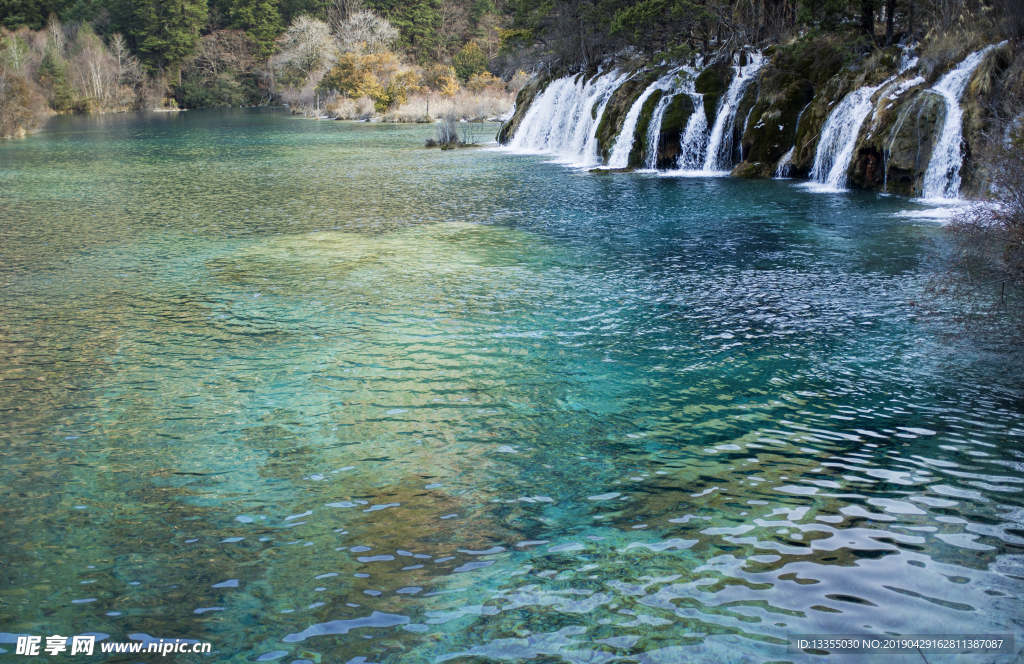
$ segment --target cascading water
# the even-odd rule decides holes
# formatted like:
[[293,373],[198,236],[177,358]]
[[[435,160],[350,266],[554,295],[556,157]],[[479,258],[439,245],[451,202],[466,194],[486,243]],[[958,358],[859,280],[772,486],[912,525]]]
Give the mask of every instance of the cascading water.
[[938,140],[935,144],[924,178],[922,198],[934,200],[958,200],[961,181],[961,169],[963,162],[962,139],[962,130],[963,112],[960,106],[960,100],[975,70],[989,51],[997,47],[991,45],[970,55],[954,69],[943,76],[930,91],[942,96],[945,102],[946,112]]
[[[622,129],[612,148],[608,161],[608,167],[614,169],[626,168],[634,145],[636,127],[644,104],[656,90],[670,90],[671,83],[674,78],[676,70],[660,78],[649,86],[632,105],[623,123]],[[658,127],[660,131],[661,118],[658,118]]]
[[793,169],[792,164],[792,160],[795,150],[795,145],[780,159],[774,177],[778,179],[788,179],[790,176]]
[[[788,179],[792,177],[794,169],[792,161],[795,154],[795,145],[788,150],[778,162],[774,177],[778,179]],[[794,127],[798,132],[803,115],[808,108],[812,105],[813,101],[807,103],[800,111],[797,116]]]
[[678,165],[682,171],[698,171],[702,170],[707,149],[707,137],[708,129],[706,115],[703,110],[703,95],[696,93],[690,93],[694,109],[688,121],[681,139],[681,152]]
[[845,190],[848,170],[861,126],[874,107],[872,97],[880,89],[897,77],[892,77],[880,85],[860,88],[848,94],[830,113],[822,129],[810,176],[812,180],[820,185],[824,185],[830,190]]
[[611,95],[628,76],[613,70],[586,81],[580,76],[563,78],[552,82],[531,105],[519,128],[508,145],[511,150],[553,155],[564,161],[581,166],[593,165],[599,162],[596,143],[596,128]]
[[748,65],[736,68],[736,74],[731,82],[724,100],[719,110],[708,140],[708,146],[702,170],[709,173],[728,171],[732,168],[733,139],[736,110],[743,95],[750,83],[754,80],[754,76],[764,63],[764,58],[759,54],[751,54]]
[[916,43],[901,46],[901,60],[899,68],[899,73],[902,73],[917,66],[919,59],[917,52],[918,43]]
[[690,91],[695,110],[689,119],[681,140],[681,153],[677,167],[684,172],[694,172],[704,175],[717,175],[732,168],[733,139],[736,111],[739,102],[757,72],[764,65],[765,59],[759,54],[751,54],[747,65],[733,67],[736,72],[718,110],[715,123],[709,131],[706,114],[703,109],[703,95]]
[[644,168],[649,169],[655,169],[657,165],[659,145],[659,140],[663,118],[668,106],[674,98],[675,94],[669,93],[665,93],[659,101],[657,106],[654,111],[648,129],[648,133],[646,138],[647,152]]

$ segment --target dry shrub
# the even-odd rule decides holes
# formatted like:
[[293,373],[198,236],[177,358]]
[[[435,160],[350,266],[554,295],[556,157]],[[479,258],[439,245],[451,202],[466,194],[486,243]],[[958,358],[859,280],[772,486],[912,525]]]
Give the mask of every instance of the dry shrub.
[[477,94],[490,89],[498,90],[504,87],[503,81],[489,72],[485,72],[475,75],[468,80],[465,87],[471,92]]
[[375,109],[375,101],[371,98],[366,96],[355,99],[338,97],[329,108],[328,114],[340,120],[366,120],[373,117]]
[[514,99],[514,95],[501,88],[488,87],[477,94],[463,89],[450,98],[445,98],[437,94],[421,94],[410,96],[407,101],[383,115],[382,120],[389,122],[414,122],[433,121],[433,118],[452,116],[457,121],[476,122],[500,118],[508,114],[511,110]]
[[968,90],[972,96],[989,96],[1000,84],[1000,78],[1003,72],[1012,61],[1012,51],[1010,45],[1006,43],[986,56],[980,63],[972,77]]
[[[388,122],[411,123],[433,121],[429,114],[430,108],[430,100],[428,96],[423,94],[411,95],[403,104],[389,110],[382,118],[383,121]],[[435,114],[439,109],[440,99],[437,99],[434,105]]]
[[21,137],[40,129],[44,118],[53,113],[47,107],[45,99],[35,85],[19,76],[6,72],[0,67],[0,138]]
[[532,76],[521,69],[513,75],[505,85],[505,91],[515,94],[531,80]]
[[986,20],[979,16],[964,14],[952,29],[943,32],[937,28],[930,31],[923,41],[918,67],[924,74],[928,81],[933,82],[965,58],[969,54],[992,43]]

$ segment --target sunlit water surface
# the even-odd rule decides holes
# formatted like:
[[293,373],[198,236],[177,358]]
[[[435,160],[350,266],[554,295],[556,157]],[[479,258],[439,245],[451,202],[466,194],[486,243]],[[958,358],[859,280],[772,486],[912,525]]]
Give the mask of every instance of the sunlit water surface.
[[[420,147],[433,127],[312,122],[274,110],[55,119],[48,134],[0,144],[0,514],[0,645],[14,657],[13,634],[107,634],[111,640],[182,637],[213,642],[214,656],[171,655],[161,661],[402,662],[692,662],[871,661],[785,653],[788,633],[1012,633],[1020,640],[1024,581],[1024,427],[1020,366],[940,342],[940,328],[916,309],[938,227],[900,214],[914,203],[866,194],[815,194],[790,183],[589,174],[493,149],[434,151]],[[927,656],[927,662],[981,662],[977,657]],[[886,662],[920,662],[916,655],[885,657]]]

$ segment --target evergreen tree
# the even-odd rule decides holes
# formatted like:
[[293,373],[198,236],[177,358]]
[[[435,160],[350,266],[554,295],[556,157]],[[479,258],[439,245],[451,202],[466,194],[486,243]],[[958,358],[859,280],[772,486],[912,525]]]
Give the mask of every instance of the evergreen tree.
[[0,0],[0,25],[12,29],[26,26],[34,30],[42,29],[51,13],[61,14],[72,0]]
[[51,107],[58,112],[64,112],[74,110],[74,99],[72,89],[67,77],[67,66],[52,48],[48,48],[45,53],[40,65],[37,76],[38,81],[49,94]]
[[273,0],[237,0],[228,10],[229,18],[229,27],[243,30],[251,38],[257,43],[257,58],[266,59],[275,51],[275,41],[284,29],[278,9],[278,3]]
[[471,41],[464,45],[462,49],[453,58],[452,63],[457,76],[462,82],[466,82],[475,75],[481,74],[487,70],[488,62],[487,57],[477,43]]
[[332,4],[331,0],[280,0],[280,13],[285,24],[289,25],[298,17],[302,15],[306,15],[325,22],[329,19],[328,12],[328,7]]
[[199,31],[207,19],[207,0],[142,0],[135,4],[133,27],[138,53],[145,64],[153,69],[162,69],[175,64],[191,54],[199,38]]
[[439,30],[441,26],[441,18],[439,12],[439,0],[369,0],[366,5],[388,19],[401,33],[400,45],[407,49],[420,64],[428,64],[432,59],[431,57],[439,40]]

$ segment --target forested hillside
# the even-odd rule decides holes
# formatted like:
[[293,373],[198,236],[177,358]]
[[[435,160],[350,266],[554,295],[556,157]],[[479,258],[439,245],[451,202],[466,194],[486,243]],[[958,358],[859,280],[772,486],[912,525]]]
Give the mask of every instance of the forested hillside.
[[488,72],[499,49],[504,7],[488,0],[144,0],[0,0],[0,136],[20,135],[38,128],[47,112],[89,112],[134,109],[285,103],[308,114],[328,112],[337,117],[387,116],[393,120],[428,120],[431,99],[452,101],[447,107],[465,117],[492,117],[508,110],[514,90],[526,80],[510,71],[503,82]]
[[910,35],[916,38],[937,37],[962,31],[1019,31],[1024,17],[1024,3],[1019,0],[508,0],[505,10],[511,22],[504,35],[506,46],[517,45],[519,57],[541,57],[549,64],[571,67],[597,63],[611,55],[632,54],[648,60],[677,60],[696,54],[746,46],[761,48],[786,42],[795,37],[839,36],[853,47],[847,55],[865,54],[876,48],[891,45]]
[[580,71],[599,63],[625,65],[725,57],[739,49],[780,47],[819,71],[831,71],[899,42],[922,42],[924,55],[938,72],[970,47],[1002,35],[1020,38],[1024,3],[1015,0],[0,0],[0,135],[18,135],[37,128],[46,112],[286,103],[311,115],[327,109],[338,117],[386,116],[396,120],[427,119],[431,100],[452,100],[463,117],[489,117],[503,112],[529,72]]
[[399,31],[396,47],[422,65],[437,62],[448,62],[467,42],[474,41],[493,57],[498,45],[497,29],[502,9],[492,0],[369,0],[355,4],[349,0],[84,0],[0,0],[0,25],[12,31],[23,27],[42,31],[54,15],[64,24],[88,24],[104,40],[114,33],[121,34],[144,65],[152,69],[171,67],[193,54],[201,36],[224,30],[240,30],[253,40],[257,56],[266,57],[274,51],[275,40],[299,17],[303,15],[329,23],[336,23],[363,9],[370,10],[389,21]]

